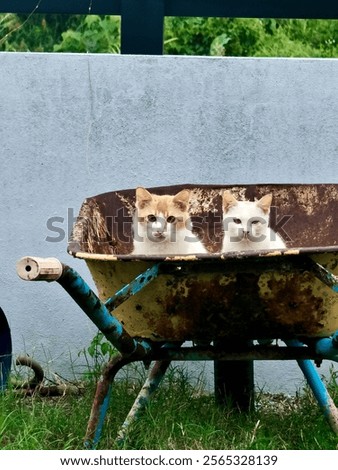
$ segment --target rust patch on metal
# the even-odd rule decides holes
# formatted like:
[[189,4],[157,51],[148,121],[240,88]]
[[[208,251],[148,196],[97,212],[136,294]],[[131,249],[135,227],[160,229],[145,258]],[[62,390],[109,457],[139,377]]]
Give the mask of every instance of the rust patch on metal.
[[82,205],[77,220],[72,231],[70,245],[77,245],[84,251],[89,253],[112,254],[118,252],[119,249],[117,240],[112,236],[108,229],[106,220],[97,202],[92,199],[88,199]]
[[305,333],[309,336],[315,336],[325,323],[327,314],[322,297],[315,295],[312,289],[312,285],[314,281],[313,275],[309,273],[305,273],[301,275],[296,273],[286,277],[275,275],[272,276],[267,283],[268,291],[265,292],[265,298],[268,306],[269,318],[276,323],[280,325],[280,334],[284,337],[300,336]]

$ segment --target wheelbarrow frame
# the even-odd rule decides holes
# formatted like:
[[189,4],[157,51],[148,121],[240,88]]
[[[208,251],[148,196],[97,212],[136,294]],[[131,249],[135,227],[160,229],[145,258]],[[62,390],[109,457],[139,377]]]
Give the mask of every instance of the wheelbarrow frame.
[[[45,259],[29,257],[24,257],[18,262],[17,271],[22,279],[34,281],[42,280],[57,281],[75,301],[117,350],[118,354],[111,359],[105,367],[98,383],[86,432],[85,443],[86,448],[94,448],[98,445],[109,404],[109,399],[114,379],[120,369],[131,362],[143,361],[149,364],[154,363],[143,386],[117,436],[117,442],[122,442],[125,438],[130,425],[137,417],[159,385],[171,361],[243,361],[266,360],[296,360],[307,380],[322,411],[333,431],[338,434],[338,411],[324,384],[311,361],[319,362],[326,359],[338,362],[338,331],[327,337],[309,338],[302,341],[296,338],[284,338],[285,346],[247,342],[245,348],[242,342],[236,351],[233,342],[221,344],[216,342],[207,346],[182,346],[182,341],[172,342],[159,341],[155,342],[147,338],[134,338],[127,332],[122,324],[112,313],[115,309],[129,298],[137,294],[161,274],[173,271],[185,261],[195,268],[211,261],[207,259],[194,260],[181,258],[170,261],[166,258],[154,259],[153,266],[142,273],[103,303],[75,270],[54,258]],[[336,293],[338,292],[338,278],[322,266],[306,256],[294,256],[290,254],[278,256],[255,256],[256,260],[264,270],[302,270],[310,271],[323,283]],[[217,267],[227,269],[226,262]]]

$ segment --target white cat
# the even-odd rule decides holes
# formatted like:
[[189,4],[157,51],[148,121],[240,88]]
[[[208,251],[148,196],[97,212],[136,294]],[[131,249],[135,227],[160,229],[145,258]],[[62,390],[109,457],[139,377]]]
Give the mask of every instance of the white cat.
[[253,202],[247,201],[239,201],[228,191],[223,192],[223,223],[224,235],[222,248],[222,252],[257,250],[282,249],[286,247],[282,238],[269,227],[269,217],[272,198],[272,194],[267,194],[257,201]]
[[159,195],[153,194],[144,188],[138,187],[136,190],[136,209],[133,223],[134,249],[132,254],[141,255],[182,255],[204,253],[208,253],[203,244],[191,230],[191,222],[188,209],[190,197],[190,191],[186,190],[182,190],[173,196],[169,195]]

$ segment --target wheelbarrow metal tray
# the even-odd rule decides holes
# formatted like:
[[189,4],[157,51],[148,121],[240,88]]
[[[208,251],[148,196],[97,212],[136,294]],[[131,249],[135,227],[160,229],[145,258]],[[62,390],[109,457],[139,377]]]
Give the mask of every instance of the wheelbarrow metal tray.
[[[192,194],[190,210],[194,227],[207,248],[208,254],[169,257],[159,256],[146,257],[133,255],[132,217],[135,205],[135,189],[114,191],[86,199],[82,205],[68,248],[69,253],[86,261],[97,288],[100,299],[106,301],[140,274],[158,264],[158,275],[135,295],[129,296],[113,312],[131,336],[159,341],[211,341],[228,338],[246,340],[273,338],[312,338],[329,336],[338,329],[338,298],[337,294],[338,256],[337,214],[338,210],[338,185],[279,185],[213,186],[187,184],[176,186],[149,188],[154,194],[175,194],[186,187]],[[229,189],[238,199],[255,200],[270,192],[274,196],[270,216],[270,226],[280,234],[288,247],[282,250],[221,253],[222,239],[222,192]]]

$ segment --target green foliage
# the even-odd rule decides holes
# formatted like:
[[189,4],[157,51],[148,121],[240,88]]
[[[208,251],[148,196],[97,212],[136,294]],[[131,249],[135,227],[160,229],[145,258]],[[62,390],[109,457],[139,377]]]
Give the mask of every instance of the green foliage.
[[230,38],[227,33],[222,33],[213,40],[210,46],[210,55],[213,56],[222,56],[226,55],[226,49],[228,44],[231,40],[231,36]]
[[120,47],[120,21],[118,17],[112,16],[106,16],[102,17],[95,15],[89,15],[84,17],[80,24],[76,29],[69,29],[62,34],[62,41],[54,46],[54,52],[74,52],[107,53],[119,53]]
[[27,15],[6,14],[0,16],[0,50],[14,52],[12,51],[21,52],[31,51],[40,52],[49,52],[53,51],[54,43],[60,39],[62,32],[71,27],[76,27],[82,17],[71,15],[41,15],[35,14],[31,16]]
[[105,16],[89,15],[85,16],[73,15],[43,15],[35,14],[31,16],[23,15],[8,14],[6,15],[0,15],[0,50],[8,51],[62,52],[74,52],[83,53],[87,52],[98,53],[118,53],[120,45],[120,18],[113,16]]
[[[170,17],[165,19],[164,54],[185,55],[220,56],[331,57],[338,57],[338,20],[295,20],[220,18],[194,18]],[[80,15],[43,15],[35,14],[30,15],[0,14],[0,50],[7,51],[66,52],[93,53],[120,53],[120,18],[115,16]]]
[[115,350],[111,344],[111,343],[104,339],[104,333],[98,332],[91,341],[90,345],[87,350],[90,357],[96,359],[96,361],[101,362],[107,361],[114,354]]
[[112,356],[116,354],[117,350],[106,339],[102,332],[98,331],[98,332],[93,338],[91,342],[86,351],[82,351],[78,354],[86,356],[88,367],[88,371],[84,374],[86,378],[95,379],[99,377],[101,373],[103,367],[109,360]]
[[328,20],[292,20],[217,18],[167,18],[165,24],[165,53],[169,54],[238,56],[310,57],[338,57],[338,21]]
[[267,33],[257,49],[254,55],[259,56],[300,57],[338,57],[338,21],[310,20],[264,20],[266,32]]

